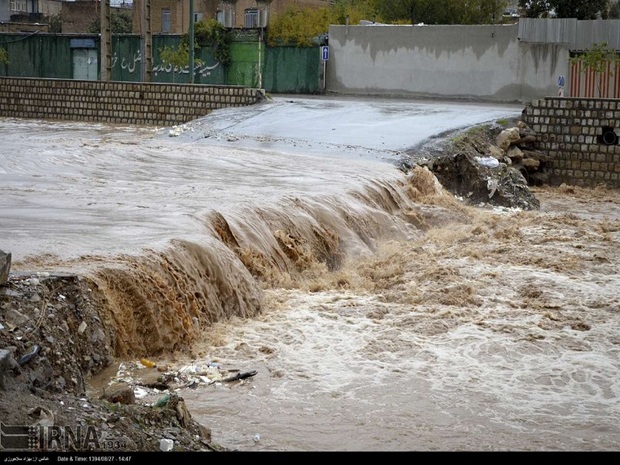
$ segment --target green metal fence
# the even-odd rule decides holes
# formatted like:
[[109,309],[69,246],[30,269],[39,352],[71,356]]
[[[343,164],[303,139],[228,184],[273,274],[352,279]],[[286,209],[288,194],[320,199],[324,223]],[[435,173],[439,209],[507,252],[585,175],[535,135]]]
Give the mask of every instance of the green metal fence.
[[70,37],[55,35],[30,33],[26,34],[2,33],[0,37],[0,48],[4,48],[8,53],[9,64],[0,66],[6,76],[23,77],[63,78],[68,79],[72,78],[72,63],[70,41]]
[[278,46],[276,47],[268,47],[265,59],[263,88],[267,91],[274,93],[301,93],[308,94],[319,93],[321,87],[319,70],[322,64],[320,54],[320,47],[304,47]]
[[[196,48],[194,83],[212,85],[237,85],[254,88],[262,88],[271,93],[316,93],[320,91],[320,77],[321,67],[319,47],[300,48],[287,46],[267,47],[263,39],[263,31],[255,29],[233,29],[230,47],[231,62],[226,69],[215,58],[211,47]],[[92,34],[0,33],[0,48],[7,49],[9,64],[0,64],[0,75],[19,77],[56,78],[63,79],[99,79],[100,41],[99,35]],[[134,34],[114,34],[112,38],[111,48],[112,60],[112,81],[141,82],[144,78],[144,64],[141,37]],[[164,47],[177,48],[183,39],[180,35],[153,35],[151,82],[190,83],[189,67],[178,69],[161,60],[161,52]]]

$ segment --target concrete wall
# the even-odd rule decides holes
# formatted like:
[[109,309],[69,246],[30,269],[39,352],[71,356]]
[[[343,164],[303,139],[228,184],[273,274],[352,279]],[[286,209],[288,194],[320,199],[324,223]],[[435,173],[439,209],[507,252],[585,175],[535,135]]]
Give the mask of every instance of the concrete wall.
[[327,63],[326,90],[334,93],[453,98],[513,102],[524,102],[536,97],[558,94],[557,76],[568,75],[568,49],[561,44],[521,44],[518,38],[518,24],[511,25],[437,26],[394,26],[382,25],[360,26],[329,26],[330,57]]
[[214,109],[235,106],[244,106],[256,103],[263,98],[260,90],[242,87],[149,83],[133,83],[0,77],[0,116],[57,120],[73,120],[129,124],[169,126],[186,122],[209,113]]
[[523,111],[523,121],[541,137],[537,147],[549,155],[547,167],[551,175],[548,183],[552,185],[566,184],[593,187],[603,184],[609,187],[620,188],[620,146],[617,141],[620,130],[620,99],[550,98],[544,98],[530,102]]

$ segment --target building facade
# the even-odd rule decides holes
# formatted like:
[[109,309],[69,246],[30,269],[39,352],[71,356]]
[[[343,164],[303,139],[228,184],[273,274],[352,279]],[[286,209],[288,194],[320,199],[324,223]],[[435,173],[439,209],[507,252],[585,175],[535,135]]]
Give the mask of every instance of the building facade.
[[270,17],[286,12],[290,8],[317,8],[329,6],[332,2],[329,0],[230,0],[226,1],[219,1],[216,15],[216,19],[227,27],[244,28],[267,27]]
[[[226,27],[233,28],[249,28],[266,27],[271,16],[283,13],[289,8],[315,8],[329,6],[331,0],[193,0],[193,14],[195,23],[202,20],[215,19]],[[150,15],[151,25],[151,34],[184,34],[188,32],[190,20],[190,0],[134,0],[133,25],[133,31],[139,34],[142,30],[142,17]]]
[[[13,23],[12,27],[4,27],[5,32],[24,30],[23,24],[47,24],[51,16],[60,16],[62,20],[62,33],[89,33],[89,26],[100,16],[100,0],[0,0],[0,23],[7,25]],[[225,26],[231,28],[249,28],[266,27],[271,17],[283,13],[289,8],[316,8],[330,6],[330,0],[192,0],[194,22],[210,19],[215,19]],[[133,33],[142,33],[145,26],[144,17],[150,17],[150,31],[154,34],[184,34],[188,32],[190,20],[190,0],[109,0],[113,11],[127,11],[132,17]]]

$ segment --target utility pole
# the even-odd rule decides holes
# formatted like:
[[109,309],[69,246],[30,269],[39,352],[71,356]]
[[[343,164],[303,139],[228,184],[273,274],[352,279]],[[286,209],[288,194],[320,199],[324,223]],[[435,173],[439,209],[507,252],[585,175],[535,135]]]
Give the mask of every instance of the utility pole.
[[111,44],[111,13],[109,0],[103,0],[101,5],[100,20],[101,59],[100,68],[100,79],[103,81],[110,81],[112,76]]
[[139,0],[139,5],[138,6],[140,14],[140,20],[139,24],[140,30],[141,47],[142,69],[142,75],[141,77],[143,82],[152,82],[152,42],[151,19],[151,0]]
[[192,84],[194,83],[194,0],[190,0],[189,7],[189,16],[190,14],[189,23],[189,70],[190,76],[189,83]]
[[264,28],[269,19],[268,12],[269,6],[273,0],[256,0],[258,17],[259,36],[258,51],[258,88],[262,89],[263,85],[262,64],[263,58],[262,54],[262,50],[264,38]]
[[[259,30],[258,53],[258,88],[262,90],[262,50],[263,34],[262,19],[261,14],[262,10],[259,7],[258,12],[258,22]],[[260,2],[257,0],[257,2],[260,7]]]

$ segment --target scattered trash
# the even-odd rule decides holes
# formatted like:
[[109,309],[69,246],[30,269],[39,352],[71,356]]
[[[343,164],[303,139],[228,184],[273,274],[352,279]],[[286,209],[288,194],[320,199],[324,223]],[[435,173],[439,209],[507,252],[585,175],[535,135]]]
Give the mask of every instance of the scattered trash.
[[193,386],[197,383],[213,384],[218,381],[221,381],[223,377],[222,372],[222,366],[218,363],[210,362],[203,365],[194,365],[194,364],[183,367],[178,371],[178,377],[181,382],[185,381],[185,386]]
[[238,380],[242,380],[251,377],[255,376],[257,373],[256,369],[253,371],[242,373],[238,373],[235,375],[231,377],[222,380],[222,382],[230,382]]
[[152,368],[156,367],[156,364],[153,362],[145,358],[140,359],[140,361],[141,364],[148,368]]
[[258,443],[260,440],[260,435],[257,433],[254,437],[253,439],[255,443]]
[[171,137],[175,137],[180,135],[187,130],[193,131],[192,130],[192,128],[185,124],[175,126],[169,130],[169,136]]
[[36,407],[28,411],[29,416],[36,418],[36,422],[31,426],[37,426],[50,427],[54,425],[54,415],[51,410],[43,407]]
[[87,326],[86,322],[82,321],[78,328],[78,333],[81,334],[85,331]]
[[491,168],[495,168],[499,166],[499,160],[493,157],[475,157],[476,160],[480,165]]
[[488,196],[490,200],[493,196],[497,190],[498,184],[498,180],[493,178],[488,178],[487,181],[487,188],[489,192]]
[[135,397],[139,399],[142,398],[146,397],[148,395],[148,391],[139,387],[135,387],[134,389],[134,393]]
[[[120,362],[116,375],[109,383],[110,387],[116,383],[123,383],[131,387],[137,400],[156,396],[158,400],[150,404],[156,407],[164,407],[168,403],[171,394],[180,389],[194,389],[204,386],[214,385],[216,388],[225,383],[243,380],[256,375],[258,371],[241,372],[237,369],[224,369],[220,363],[214,362],[196,362],[177,368],[173,368],[168,365],[157,365],[149,359],[144,358],[131,362]],[[148,370],[144,367],[155,368],[157,370]]]
[[38,354],[40,350],[40,346],[38,345],[34,345],[29,352],[24,355],[20,358],[18,362],[20,366],[22,366],[29,362],[34,356]]
[[162,438],[160,441],[160,450],[166,452],[170,451],[172,450],[174,446],[174,442],[172,439]]
[[161,408],[167,405],[167,404],[170,399],[170,395],[168,394],[167,394],[158,399],[157,401],[154,405],[154,407]]

